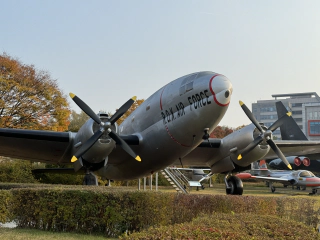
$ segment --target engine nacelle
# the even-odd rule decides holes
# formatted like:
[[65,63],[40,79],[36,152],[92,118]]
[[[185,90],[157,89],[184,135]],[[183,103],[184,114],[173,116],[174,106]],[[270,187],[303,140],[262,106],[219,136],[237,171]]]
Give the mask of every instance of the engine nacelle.
[[[251,124],[230,134],[223,139],[220,148],[219,156],[213,156],[211,160],[207,162],[215,173],[214,168],[219,168],[219,171],[222,172],[232,171],[234,168],[234,164],[243,167],[247,167],[253,162],[263,158],[269,151],[271,149],[267,143],[263,142],[255,147],[251,152],[246,155],[240,160],[237,159],[238,156],[244,148],[246,148],[260,133],[253,124]],[[222,159],[224,161],[218,161]]]
[[[303,169],[303,167],[304,166],[308,167],[309,165],[310,167],[311,162],[309,158],[304,156],[290,156],[286,157],[289,163],[292,165],[293,169]],[[278,159],[274,159],[269,163],[270,167],[281,170],[284,169],[286,169],[285,164],[281,161],[283,160]],[[300,165],[304,165],[302,166]]]
[[294,160],[294,165],[299,166],[300,166],[302,162],[300,158],[299,157],[295,157]]
[[[296,166],[300,166],[302,164],[307,167],[310,166],[310,162],[311,163],[309,158],[307,157],[302,156],[304,157],[297,157],[299,156],[295,157],[294,158],[294,163]],[[290,164],[290,161],[289,162]]]
[[309,158],[305,157],[304,157],[302,161],[303,165],[307,167],[310,166],[310,162],[311,163]]
[[[82,157],[85,160],[90,163],[99,163],[107,158],[107,157],[112,151],[115,147],[116,144],[114,140],[109,137],[109,136],[106,130],[100,138]],[[73,152],[74,153],[81,148],[81,147],[89,138],[93,136],[95,132],[99,130],[99,125],[90,118],[80,129],[75,137],[74,143],[75,143],[74,147]],[[118,127],[116,123],[111,127],[114,132],[118,132]],[[107,117],[101,114],[100,117],[101,121],[107,121]]]

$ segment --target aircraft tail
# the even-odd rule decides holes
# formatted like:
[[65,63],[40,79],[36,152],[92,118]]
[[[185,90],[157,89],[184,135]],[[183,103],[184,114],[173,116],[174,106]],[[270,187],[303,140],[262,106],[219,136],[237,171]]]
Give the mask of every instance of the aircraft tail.
[[266,162],[265,160],[261,160],[259,161],[253,162],[251,165],[251,171],[252,175],[258,176],[262,176],[270,174],[269,173],[269,171],[267,167]]
[[[307,138],[298,125],[292,117],[291,117],[286,120],[285,124],[281,125],[280,127],[280,131],[282,140],[308,140]],[[288,112],[286,108],[281,101],[277,102],[276,101],[276,106],[278,118],[282,117],[284,115]]]

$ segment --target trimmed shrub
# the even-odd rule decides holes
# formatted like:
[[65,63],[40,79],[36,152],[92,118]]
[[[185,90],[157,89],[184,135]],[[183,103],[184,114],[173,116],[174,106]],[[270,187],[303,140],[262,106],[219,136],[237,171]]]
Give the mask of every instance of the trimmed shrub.
[[12,219],[11,211],[10,211],[9,207],[10,203],[12,200],[12,195],[10,191],[6,191],[2,190],[1,192],[0,190],[0,221],[1,223],[5,223],[11,221]]
[[41,188],[16,188],[11,190],[12,200],[8,203],[15,220],[19,227],[28,228],[34,228],[46,230],[87,233],[102,233],[113,238],[125,232],[130,233],[147,229],[151,227],[157,227],[180,223],[190,222],[196,217],[204,214],[227,213],[244,214],[271,215],[277,216],[283,220],[291,219],[315,227],[319,222],[320,211],[315,200],[309,199],[241,196],[219,195],[192,195],[146,191],[123,191],[118,188],[84,187],[45,187],[42,184]]
[[201,216],[188,223],[176,224],[169,226],[164,226],[156,228],[152,227],[148,230],[143,231],[138,233],[134,233],[128,236],[123,235],[120,239],[172,239],[235,239],[239,240],[256,239],[320,239],[320,234],[316,232],[314,228],[293,220],[289,220],[269,215],[261,215],[249,213],[230,214],[224,213],[216,213],[209,215]]

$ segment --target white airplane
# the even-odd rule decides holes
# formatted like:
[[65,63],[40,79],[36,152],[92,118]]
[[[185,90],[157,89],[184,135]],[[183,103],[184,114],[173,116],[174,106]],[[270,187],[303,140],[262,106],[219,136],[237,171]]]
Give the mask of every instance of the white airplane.
[[198,166],[206,166],[210,168],[212,173],[225,173],[226,193],[240,195],[244,192],[242,182],[237,176],[229,176],[234,172],[238,172],[248,168],[252,162],[262,159],[273,159],[279,157],[291,168],[284,155],[302,155],[320,153],[320,142],[310,141],[272,141],[272,132],[292,116],[287,113],[268,128],[257,122],[250,110],[240,101],[241,107],[253,123],[233,133],[222,139],[210,139],[209,135],[218,124],[226,112],[230,102],[233,90],[232,85],[227,77],[213,72],[197,72],[179,78],[169,83],[147,98],[119,127],[116,122],[134,102],[135,98],[130,99],[112,116],[101,114],[97,115],[76,95],[70,94],[74,102],[91,118],[76,132],[58,132],[12,129],[0,129],[0,155],[9,157],[55,164],[65,164],[73,162],[75,172],[83,168],[87,172],[92,172],[110,180],[126,180],[140,178],[161,170],[171,165]]
[[292,171],[286,170],[277,170],[273,171],[268,169],[266,165],[265,160],[262,160],[258,163],[252,163],[252,169],[250,173],[246,172],[237,174],[238,177],[242,179],[247,179],[251,178],[253,179],[257,179],[268,182],[271,191],[274,192],[276,190],[272,183],[277,182],[283,183],[285,185],[290,185],[304,188],[309,187],[313,188],[311,194],[316,194],[318,189],[320,188],[320,178],[316,177],[312,172],[305,170]]

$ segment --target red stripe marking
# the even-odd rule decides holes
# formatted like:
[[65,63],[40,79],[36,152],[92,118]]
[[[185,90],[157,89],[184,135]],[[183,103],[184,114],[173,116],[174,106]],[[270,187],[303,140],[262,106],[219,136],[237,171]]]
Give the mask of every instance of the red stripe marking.
[[171,139],[180,145],[184,147],[193,147],[190,145],[186,145],[181,143],[174,138],[170,132],[167,126],[165,126],[166,130],[168,134],[171,138]]
[[164,86],[160,96],[160,109],[163,110],[162,105],[162,95],[166,86],[165,87]]
[[216,103],[217,104],[220,106],[228,106],[230,102],[229,102],[226,104],[222,104],[217,100],[216,95],[213,90],[212,87],[212,83],[213,79],[217,76],[220,76],[220,74],[216,74],[218,75],[214,75],[210,80],[209,85],[210,90],[213,95],[214,100]]

